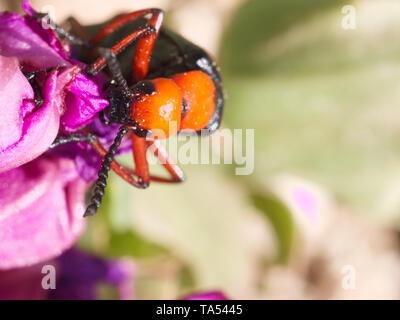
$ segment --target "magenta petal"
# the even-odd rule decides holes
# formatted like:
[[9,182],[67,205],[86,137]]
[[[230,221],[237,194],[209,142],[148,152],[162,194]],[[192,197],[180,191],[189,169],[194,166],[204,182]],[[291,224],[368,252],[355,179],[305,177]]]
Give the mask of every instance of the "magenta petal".
[[183,298],[183,300],[228,300],[226,296],[222,293],[218,291],[211,291],[209,292],[205,292],[196,294]]
[[[48,44],[64,59],[68,61],[73,64],[76,64],[76,61],[71,61],[68,54],[71,50],[70,43],[65,41],[62,43],[56,32],[51,28],[43,28],[42,23],[37,21],[35,17],[34,17],[37,12],[35,9],[33,9],[28,0],[22,0],[22,8],[26,14],[25,21],[30,28],[37,34]],[[67,46],[68,48],[64,47]]]
[[25,13],[31,16],[35,15],[36,13],[36,12],[32,7],[29,2],[29,0],[22,0],[22,7]]
[[[19,140],[15,143],[0,149],[0,172],[2,172],[15,168],[28,162],[34,159],[46,151],[57,136],[59,125],[59,120],[60,116],[59,111],[62,90],[64,86],[58,80],[54,71],[45,82],[44,103],[40,109],[23,119],[20,119],[20,123],[9,124],[10,128],[14,126],[17,127],[22,125],[22,131]],[[7,135],[7,127],[3,128],[1,124],[0,127],[6,131],[0,132],[0,136]],[[7,105],[1,105],[0,108],[6,111]],[[3,118],[0,117],[0,122],[3,122]]]
[[68,106],[61,119],[61,124],[66,131],[74,131],[85,125],[90,123],[99,111],[103,110],[108,104],[108,100],[101,98],[102,89],[104,84],[104,80],[101,75],[93,78],[89,78],[82,73],[78,73],[68,89],[65,99],[65,105]]
[[[55,45],[50,45],[48,33],[43,30],[43,37],[47,38],[47,41],[42,38],[36,31],[31,28],[26,20],[18,14],[10,13],[0,13],[0,51],[3,56],[19,58],[20,62],[24,62],[35,67],[42,69],[58,66],[70,66],[70,63],[61,55],[60,51],[55,50]],[[52,36],[52,40],[57,41],[59,40],[53,38]]]
[[7,269],[28,266],[55,257],[68,248],[72,246],[83,230],[85,223],[83,216],[84,208],[83,200],[86,184],[77,175],[73,161],[67,160],[39,158],[19,168],[0,174],[0,269]]

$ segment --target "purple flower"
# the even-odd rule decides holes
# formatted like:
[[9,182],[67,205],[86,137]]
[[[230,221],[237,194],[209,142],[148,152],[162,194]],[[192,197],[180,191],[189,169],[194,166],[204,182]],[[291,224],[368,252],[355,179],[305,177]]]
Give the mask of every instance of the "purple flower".
[[36,160],[18,168],[0,174],[0,270],[29,266],[52,258],[60,254],[65,250],[72,246],[83,231],[85,226],[85,220],[82,216],[84,211],[84,192],[87,185],[83,180],[78,177],[74,164],[71,160],[46,157],[41,157]]
[[[52,29],[46,28],[34,17],[35,12],[26,0],[22,2],[27,15],[23,16],[11,13],[0,13],[0,109],[2,113],[0,122],[0,270],[29,266],[56,256],[73,245],[84,228],[83,211],[83,199],[87,184],[79,178],[78,172],[84,172],[93,167],[85,161],[81,167],[75,165],[69,158],[79,165],[79,159],[83,159],[89,146],[69,145],[68,157],[51,152],[44,154],[60,132],[66,133],[78,130],[91,123],[99,111],[108,105],[108,101],[102,98],[102,89],[105,81],[101,75],[89,79],[82,71],[83,65],[68,56],[68,51]],[[96,164],[101,160],[93,153],[88,153]],[[23,72],[35,73],[34,79],[28,79]],[[42,105],[34,100],[39,98],[43,99]]]
[[82,73],[78,73],[72,83],[66,90],[64,105],[65,108],[61,117],[61,122],[62,130],[66,132],[73,132],[92,122],[98,112],[108,106],[108,101],[102,97],[102,91],[105,81],[101,75],[95,76],[94,78],[90,79]]
[[114,286],[118,289],[120,299],[126,300],[134,298],[133,285],[133,264],[130,260],[122,261],[110,261],[102,259],[98,257],[89,255],[75,249],[71,249],[63,254],[57,259],[59,275],[57,279],[57,290],[50,290],[49,299],[58,300],[74,299],[75,300],[91,300],[96,299],[96,288],[98,284],[102,283]]
[[[134,293],[133,287],[134,269],[133,262],[129,260],[116,261],[106,260],[85,253],[76,249],[71,249],[56,259],[25,268],[16,269],[5,271],[0,271],[0,300],[20,299],[29,300],[47,299],[54,300],[90,300],[98,298],[96,294],[98,285],[105,284],[116,287],[118,291],[120,299],[134,299]],[[43,289],[42,285],[42,281],[46,274],[42,273],[42,268],[46,265],[54,266],[56,274],[55,277],[55,289]]]
[[[68,56],[60,40],[53,30],[44,28],[32,15],[36,12],[30,7],[28,1],[23,2],[27,15],[23,17],[13,13],[0,13],[0,20],[0,96],[0,109],[2,113],[0,120],[0,172],[4,172],[24,164],[38,157],[46,151],[60,131],[67,132],[76,131],[91,122],[99,111],[103,109],[108,105],[108,101],[102,98],[102,89],[105,81],[101,75],[92,78],[88,77],[81,72],[83,65]],[[44,102],[42,106],[36,106],[32,101],[35,97],[34,91],[31,84],[21,72],[20,67],[30,72],[37,72],[36,82],[40,89]]]
[[[69,56],[70,48],[60,40],[54,30],[42,26],[29,2],[25,0],[22,5],[27,15],[23,16],[11,13],[0,13],[0,109],[2,113],[0,123],[0,298],[13,299],[94,299],[98,283],[106,283],[117,287],[122,298],[132,298],[132,270],[124,263],[107,261],[73,250],[62,253],[72,247],[85,228],[84,211],[84,195],[88,184],[79,177],[80,172],[88,181],[94,178],[101,159],[86,144],[73,144],[48,152],[49,147],[59,133],[67,133],[77,131],[88,125],[106,146],[110,146],[115,134],[116,127],[105,128],[97,121],[92,123],[98,112],[109,104],[103,97],[104,77],[100,75],[90,78],[82,72],[84,65]],[[43,260],[54,264],[57,269],[57,289],[53,291],[44,291],[41,284]],[[28,79],[28,73],[35,76]]]
[[[94,151],[92,147],[84,143],[78,144],[70,144],[59,147],[54,151],[54,154],[72,159],[74,160],[77,169],[80,175],[85,181],[90,182],[96,179],[102,160],[102,158]],[[112,144],[117,134],[119,127],[119,125],[104,126],[97,117],[88,127],[91,132],[96,135],[102,144],[107,148]],[[117,155],[123,154],[132,150],[131,139],[125,136],[117,152]]]
[[40,69],[44,69],[54,67],[68,67],[72,65],[63,49],[62,45],[58,38],[51,29],[44,29],[39,22],[34,19],[31,14],[23,17],[15,13],[3,12],[0,16],[0,47],[2,55],[8,57],[17,57],[21,63]]

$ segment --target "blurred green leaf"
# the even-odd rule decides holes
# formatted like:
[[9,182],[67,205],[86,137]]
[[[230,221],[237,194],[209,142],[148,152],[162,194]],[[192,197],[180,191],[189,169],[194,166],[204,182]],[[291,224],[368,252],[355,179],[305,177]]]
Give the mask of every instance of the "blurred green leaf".
[[98,300],[117,300],[120,298],[119,295],[117,288],[114,286],[109,285],[101,283],[97,285],[96,290],[96,296]]
[[186,267],[188,266],[184,267],[183,268],[180,273],[180,284],[179,284],[182,291],[189,290],[193,290],[194,287],[195,289],[196,283],[195,278],[193,272],[190,267]]
[[392,1],[368,2],[353,2],[357,11],[357,30],[345,30],[341,27],[343,1],[265,1],[251,0],[238,10],[225,36],[221,56],[226,89],[228,97],[223,121],[232,128],[255,128],[255,172],[251,178],[255,180],[276,173],[288,172],[316,182],[334,192],[340,199],[359,211],[374,215],[384,221],[398,214],[400,207],[400,169],[398,165],[400,116],[399,103],[400,63],[398,56],[400,45],[398,38],[400,4]]
[[121,257],[128,255],[137,258],[142,258],[159,255],[166,254],[166,250],[160,246],[146,239],[142,236],[131,230],[132,231],[120,232],[112,232],[110,238],[109,249],[108,253],[112,256]]
[[263,71],[264,65],[259,63],[259,59],[257,59],[257,52],[260,46],[297,24],[302,23],[314,15],[332,6],[345,3],[343,0],[270,0],[251,0],[245,2],[243,6],[237,11],[233,18],[230,26],[227,30],[224,36],[221,56],[220,60],[224,71],[240,76],[258,74]]
[[290,211],[285,204],[276,197],[271,194],[267,195],[258,193],[253,193],[250,197],[255,207],[263,213],[273,227],[277,237],[279,246],[279,253],[277,258],[277,262],[284,263],[288,261],[292,249],[295,230],[294,222]]
[[194,291],[220,289],[235,297],[245,297],[252,293],[248,291],[255,288],[255,275],[261,255],[265,256],[269,254],[265,248],[265,238],[263,238],[263,229],[259,222],[256,212],[249,204],[241,188],[237,186],[228,178],[211,166],[184,166],[188,179],[184,184],[173,186],[154,184],[145,192],[136,192],[141,195],[136,197],[131,210],[131,215],[135,230],[139,231],[157,243],[167,247],[171,253],[187,266],[194,279],[189,279],[185,276],[181,279],[183,288],[195,282]]

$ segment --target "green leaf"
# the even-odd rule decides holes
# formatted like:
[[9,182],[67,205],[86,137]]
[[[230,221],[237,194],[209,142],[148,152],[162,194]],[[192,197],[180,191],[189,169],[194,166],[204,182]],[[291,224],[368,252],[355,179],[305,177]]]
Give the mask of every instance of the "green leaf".
[[253,193],[250,197],[255,207],[262,212],[267,219],[271,224],[276,234],[279,246],[279,253],[276,262],[283,263],[287,262],[290,256],[294,238],[295,230],[295,224],[290,211],[285,204],[272,194],[267,194]]
[[131,256],[135,258],[143,258],[160,255],[166,254],[166,250],[161,246],[154,243],[144,238],[143,236],[132,230],[131,231],[121,232],[114,232],[111,234],[108,254],[118,257],[122,257],[127,255]]
[[226,32],[223,41],[222,51],[220,60],[224,71],[240,76],[258,74],[264,70],[263,66],[257,58],[257,52],[260,46],[283,33],[290,28],[302,23],[318,13],[334,6],[345,3],[343,0],[270,0],[251,0],[245,2],[243,6],[237,11],[233,18],[230,26]]
[[390,1],[381,1],[378,6],[371,2],[354,2],[357,14],[357,30],[344,30],[341,25],[344,16],[341,12],[343,1],[296,1],[292,0],[260,1],[254,0],[248,2],[239,10],[227,32],[222,47],[221,59],[228,98],[224,118],[226,125],[235,128],[255,128],[255,173],[249,178],[267,177],[275,173],[289,172],[320,184],[334,193],[341,201],[362,213],[375,215],[384,222],[397,216],[400,208],[400,171],[398,166],[400,115],[398,88],[400,81],[400,63],[398,56],[400,44],[396,30],[400,29],[400,21],[396,15],[400,8]]

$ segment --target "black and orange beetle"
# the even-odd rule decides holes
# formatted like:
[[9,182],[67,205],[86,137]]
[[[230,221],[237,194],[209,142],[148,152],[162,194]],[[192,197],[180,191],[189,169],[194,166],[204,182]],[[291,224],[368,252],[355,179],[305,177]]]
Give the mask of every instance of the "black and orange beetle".
[[[85,72],[90,75],[95,75],[100,72],[107,66],[112,83],[109,89],[109,106],[99,115],[105,125],[118,123],[122,126],[108,152],[93,134],[75,134],[65,137],[58,137],[51,147],[70,142],[87,141],[103,159],[90,203],[86,209],[85,216],[95,215],[103,197],[109,170],[113,169],[118,175],[135,187],[146,188],[151,181],[164,182],[180,182],[184,180],[184,175],[181,169],[169,159],[168,155],[152,132],[156,130],[162,130],[165,138],[187,129],[210,134],[219,128],[224,100],[221,78],[215,63],[205,51],[182,37],[162,26],[164,12],[159,9],[147,9],[119,16],[104,26],[89,40],[83,40],[56,26],[56,31],[73,44],[96,49],[100,56],[92,63],[88,64]],[[123,137],[129,134],[131,137],[135,171],[119,164],[114,157]],[[150,175],[146,152],[150,146],[156,156],[172,177],[167,179]],[[121,32],[125,28],[130,32],[117,42],[115,38],[121,38]],[[169,126],[172,121],[177,126]]]

